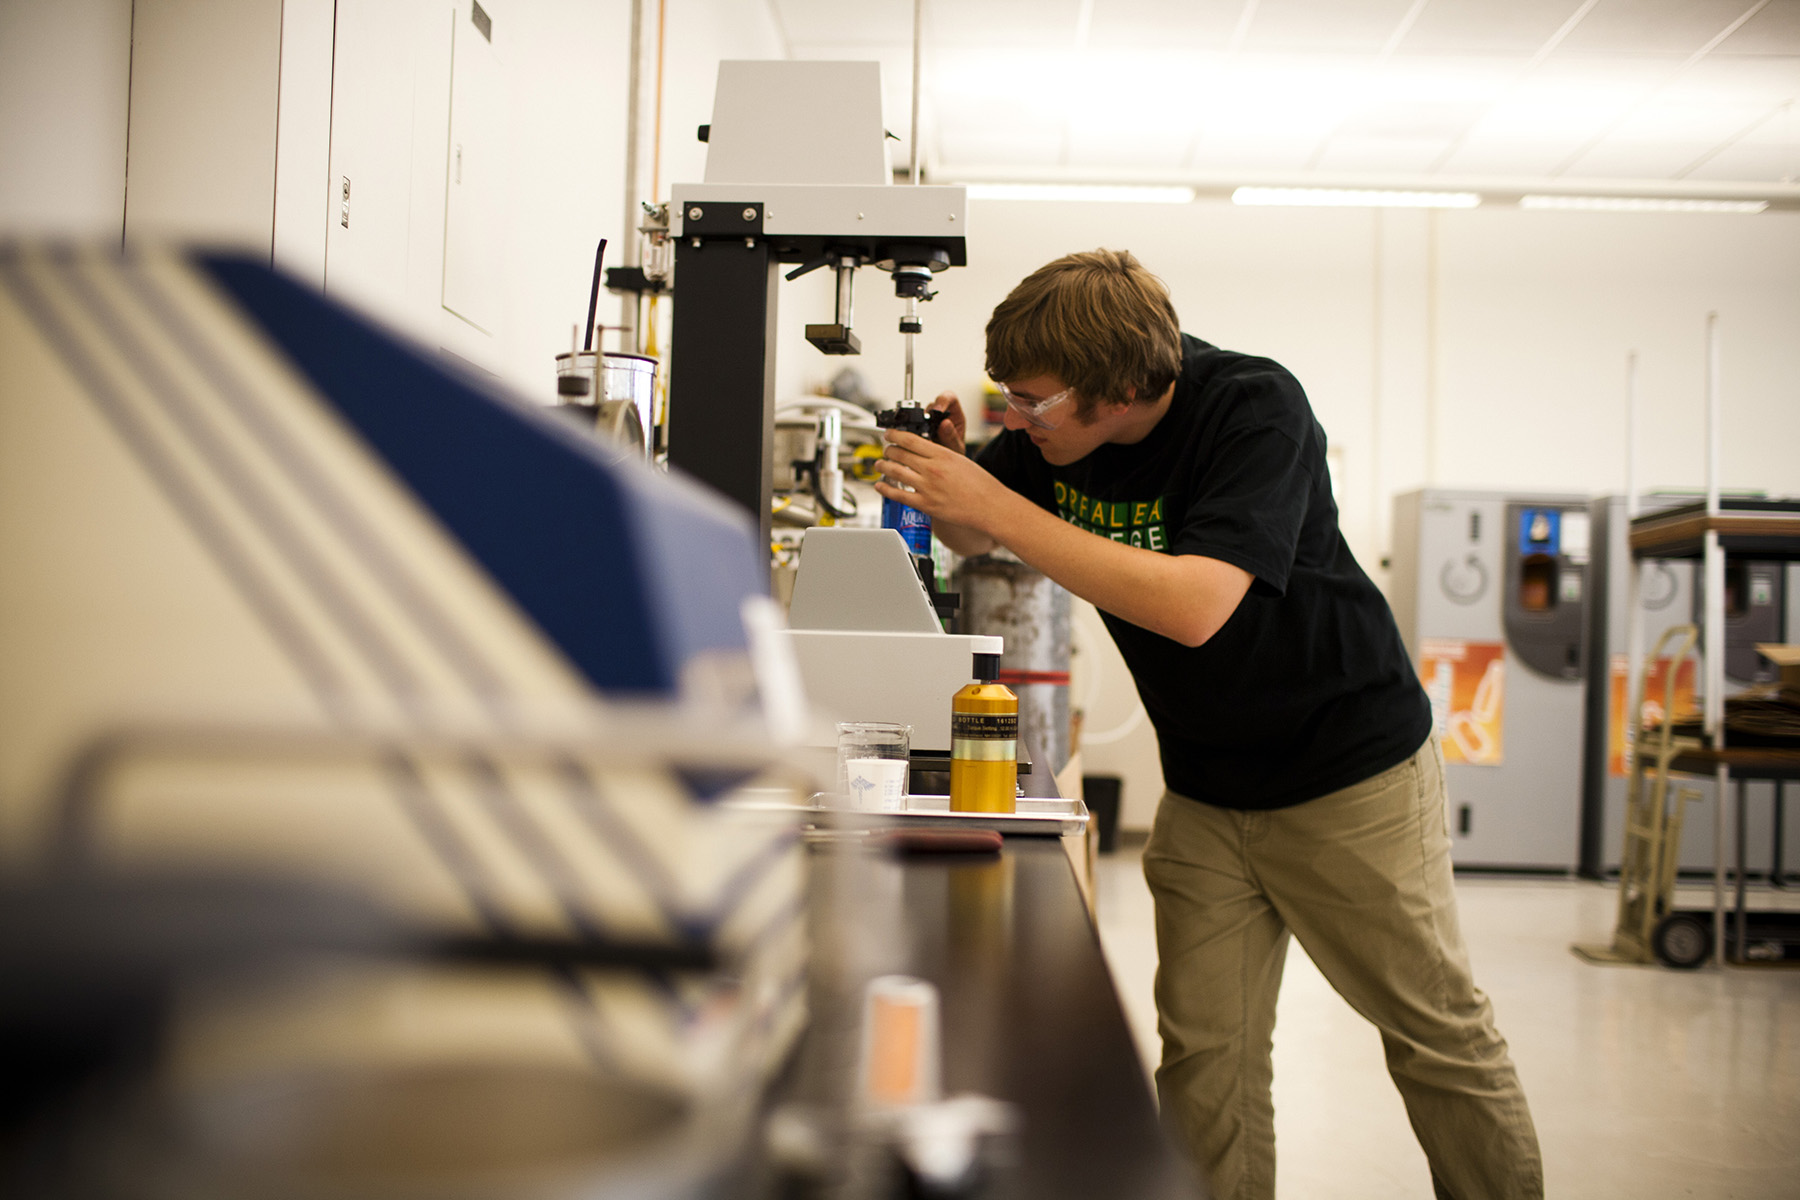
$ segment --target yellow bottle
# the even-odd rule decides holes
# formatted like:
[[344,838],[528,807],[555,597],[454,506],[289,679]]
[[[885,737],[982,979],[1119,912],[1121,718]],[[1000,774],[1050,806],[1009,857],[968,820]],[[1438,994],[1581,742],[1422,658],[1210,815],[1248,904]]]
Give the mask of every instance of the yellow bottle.
[[976,680],[960,689],[952,699],[952,750],[949,793],[951,811],[1014,813],[1017,771],[1018,703],[1016,693],[997,681],[999,655],[976,654]]

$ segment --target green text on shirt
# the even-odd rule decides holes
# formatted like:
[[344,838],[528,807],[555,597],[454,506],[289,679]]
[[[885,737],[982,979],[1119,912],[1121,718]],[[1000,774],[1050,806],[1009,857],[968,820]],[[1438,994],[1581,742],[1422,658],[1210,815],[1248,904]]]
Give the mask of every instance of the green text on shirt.
[[1097,500],[1062,482],[1055,482],[1054,489],[1060,515],[1068,522],[1103,537],[1137,547],[1167,552],[1169,543],[1164,514],[1164,497],[1133,501],[1107,501]]

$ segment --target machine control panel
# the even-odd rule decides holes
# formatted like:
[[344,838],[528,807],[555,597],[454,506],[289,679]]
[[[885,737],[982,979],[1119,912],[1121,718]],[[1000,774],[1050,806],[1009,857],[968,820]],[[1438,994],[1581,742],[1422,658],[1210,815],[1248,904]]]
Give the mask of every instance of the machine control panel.
[[1506,584],[1503,600],[1503,618],[1508,641],[1520,660],[1530,668],[1553,678],[1576,679],[1582,675],[1582,642],[1585,624],[1586,574],[1590,550],[1589,516],[1584,508],[1563,505],[1514,503],[1507,505]]

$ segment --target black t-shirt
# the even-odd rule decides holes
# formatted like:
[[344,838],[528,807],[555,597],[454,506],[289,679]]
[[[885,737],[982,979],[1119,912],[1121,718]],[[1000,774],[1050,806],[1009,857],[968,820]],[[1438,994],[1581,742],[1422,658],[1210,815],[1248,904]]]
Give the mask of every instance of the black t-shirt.
[[1052,468],[1023,432],[1005,432],[984,446],[977,460],[1008,486],[1085,530],[1162,553],[1204,555],[1239,566],[1255,577],[1249,591],[1223,627],[1203,645],[1192,648],[1103,612],[1158,735],[1165,782],[1178,794],[1235,810],[1289,807],[1363,780],[1410,757],[1431,732],[1429,708],[1385,599],[1356,562],[1339,530],[1325,456],[1325,437],[1297,380],[1271,360],[1227,352],[1184,334],[1182,367],[1170,408],[1147,438],[1133,445],[1104,444],[1074,464]]

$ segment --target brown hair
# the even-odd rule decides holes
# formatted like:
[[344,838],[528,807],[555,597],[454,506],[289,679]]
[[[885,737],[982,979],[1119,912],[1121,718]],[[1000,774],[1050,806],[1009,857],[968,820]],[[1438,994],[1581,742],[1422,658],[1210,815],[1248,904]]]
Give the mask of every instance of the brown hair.
[[986,371],[994,380],[1013,381],[1049,374],[1075,390],[1076,416],[1086,422],[1097,405],[1104,402],[1155,402],[1178,376],[1182,357],[1179,323],[1166,286],[1127,251],[1101,249],[1064,256],[1031,273],[996,308],[986,327]]

